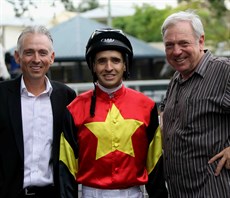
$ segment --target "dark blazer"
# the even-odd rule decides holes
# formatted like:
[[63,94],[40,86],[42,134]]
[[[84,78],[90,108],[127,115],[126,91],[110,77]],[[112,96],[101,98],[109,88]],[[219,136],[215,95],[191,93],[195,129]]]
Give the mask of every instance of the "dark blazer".
[[[21,105],[20,88],[21,76],[13,80],[5,81],[0,83],[0,198],[16,198],[21,191],[23,187],[24,167],[24,153],[22,124],[21,111]],[[76,96],[75,92],[64,84],[57,82],[51,81],[53,89],[51,96],[51,100],[53,115],[53,141],[52,160],[54,168],[54,182],[58,189],[58,170],[59,148],[60,132],[61,134],[63,119],[63,113],[66,107]]]

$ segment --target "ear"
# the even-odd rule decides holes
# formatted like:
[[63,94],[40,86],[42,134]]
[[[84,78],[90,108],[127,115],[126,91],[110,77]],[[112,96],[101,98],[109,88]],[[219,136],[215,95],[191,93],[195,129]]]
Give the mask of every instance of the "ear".
[[15,62],[18,64],[20,64],[20,59],[19,52],[15,50],[14,55]]
[[53,64],[55,57],[55,52],[52,52],[50,62],[50,64]]
[[204,49],[205,41],[205,37],[206,36],[202,35],[199,40],[199,42],[200,50],[203,51]]

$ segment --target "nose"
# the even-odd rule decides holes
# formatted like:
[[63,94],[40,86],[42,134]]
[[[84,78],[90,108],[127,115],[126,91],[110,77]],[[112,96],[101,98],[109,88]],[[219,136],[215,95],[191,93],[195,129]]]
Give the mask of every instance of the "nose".
[[112,64],[111,60],[107,60],[105,67],[106,70],[110,71],[114,68],[112,68]]
[[37,53],[34,53],[34,56],[33,61],[36,62],[40,62],[40,57],[39,53],[35,52]]
[[182,52],[181,47],[178,45],[174,45],[173,52],[174,55],[180,55]]

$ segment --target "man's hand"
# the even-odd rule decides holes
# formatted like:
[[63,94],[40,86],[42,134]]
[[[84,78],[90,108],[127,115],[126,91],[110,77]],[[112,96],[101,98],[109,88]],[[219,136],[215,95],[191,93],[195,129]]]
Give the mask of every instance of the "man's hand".
[[230,147],[228,147],[226,148],[216,155],[209,160],[208,163],[210,164],[217,160],[217,159],[221,158],[219,162],[215,171],[215,176],[218,176],[220,173],[223,167],[225,166],[225,168],[230,170]]

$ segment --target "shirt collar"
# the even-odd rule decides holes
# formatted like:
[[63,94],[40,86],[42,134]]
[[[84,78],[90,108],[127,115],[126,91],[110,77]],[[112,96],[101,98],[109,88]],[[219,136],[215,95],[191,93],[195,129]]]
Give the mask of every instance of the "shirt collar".
[[195,72],[196,73],[203,77],[204,76],[208,66],[207,61],[208,63],[208,59],[209,61],[212,55],[211,52],[207,50],[203,51],[205,52],[196,69]]
[[[53,89],[51,84],[47,76],[45,76],[46,88],[46,90],[42,93],[48,93],[48,96],[50,96],[52,92]],[[25,85],[25,83],[22,75],[21,80],[21,85],[20,92],[21,94],[27,92],[28,94],[28,91]]]
[[121,88],[122,87],[122,83],[118,86],[114,88],[110,89],[104,87],[98,83],[97,83],[99,88],[103,91],[105,92],[109,95],[115,92]]
[[[212,55],[210,51],[206,50],[204,50],[204,54],[197,66],[195,70],[193,75],[189,78],[191,78],[195,73],[202,77],[204,76],[208,66],[207,62],[211,57]],[[181,77],[180,73],[178,71],[174,80],[180,82],[186,81],[187,80],[183,80]]]

